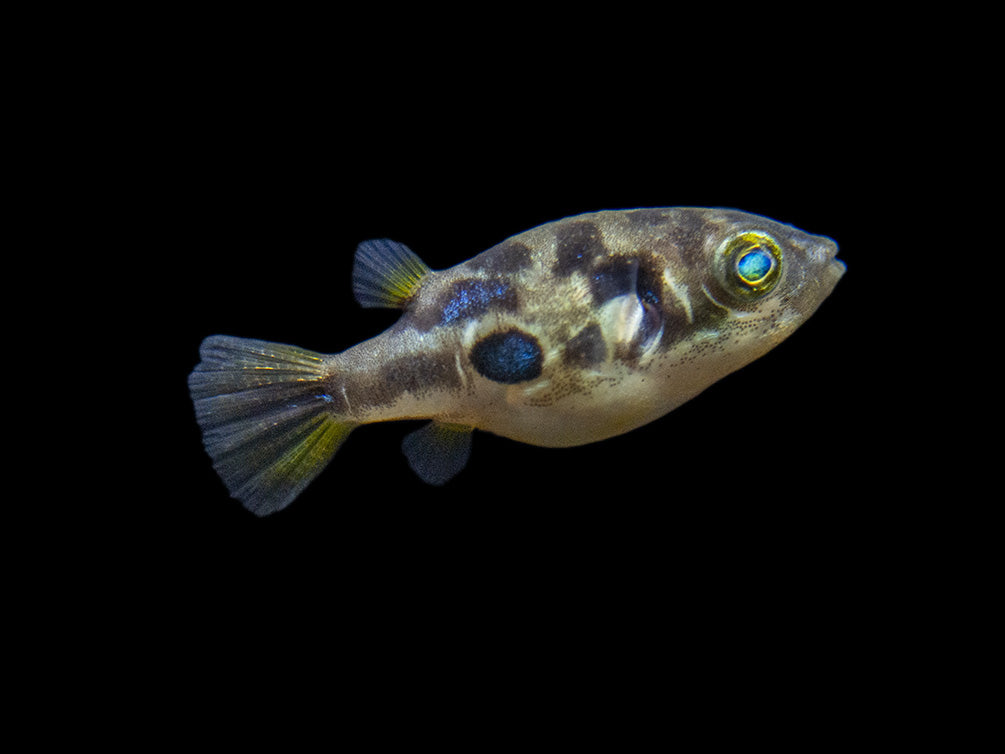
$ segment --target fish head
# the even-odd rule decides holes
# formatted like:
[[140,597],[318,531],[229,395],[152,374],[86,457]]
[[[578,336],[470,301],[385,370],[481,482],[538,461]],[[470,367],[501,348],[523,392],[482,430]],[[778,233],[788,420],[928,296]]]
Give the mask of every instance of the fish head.
[[834,241],[758,215],[727,209],[673,208],[636,219],[651,224],[654,241],[648,246],[656,252],[652,265],[662,272],[662,285],[657,285],[662,327],[643,352],[642,366],[648,361],[664,373],[665,382],[677,406],[715,381],[764,355],[802,325],[830,294],[846,270],[844,264],[836,258],[837,245]]
[[718,330],[729,333],[733,350],[755,359],[781,341],[810,317],[830,294],[845,272],[845,264],[836,258],[838,246],[832,239],[807,233],[795,227],[752,214],[725,210],[706,210],[704,239],[699,245],[698,275],[704,295],[718,310]]

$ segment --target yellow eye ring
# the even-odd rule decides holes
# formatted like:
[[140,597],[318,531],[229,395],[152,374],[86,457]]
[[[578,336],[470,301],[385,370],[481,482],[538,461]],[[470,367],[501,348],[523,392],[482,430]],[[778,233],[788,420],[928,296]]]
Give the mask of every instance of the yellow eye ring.
[[778,243],[769,235],[756,231],[746,231],[731,237],[720,248],[719,258],[724,264],[725,277],[730,289],[743,296],[760,296],[765,294],[775,286],[780,278],[782,270],[782,254]]

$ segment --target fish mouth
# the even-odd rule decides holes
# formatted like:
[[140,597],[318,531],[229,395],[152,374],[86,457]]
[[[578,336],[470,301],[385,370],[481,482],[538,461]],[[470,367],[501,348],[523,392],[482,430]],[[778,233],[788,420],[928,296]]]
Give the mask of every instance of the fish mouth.
[[844,274],[847,269],[845,263],[837,258],[838,246],[832,239],[824,237],[819,237],[820,242],[816,250],[816,255],[819,261],[823,263],[826,277],[833,280],[834,284]]

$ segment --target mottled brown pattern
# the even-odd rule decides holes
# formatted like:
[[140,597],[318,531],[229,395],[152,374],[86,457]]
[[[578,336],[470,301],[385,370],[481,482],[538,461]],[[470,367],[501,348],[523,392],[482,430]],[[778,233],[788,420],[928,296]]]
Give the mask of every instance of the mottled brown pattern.
[[419,330],[427,331],[437,326],[457,324],[480,317],[490,311],[499,311],[516,312],[519,307],[519,297],[514,287],[508,282],[500,278],[489,279],[463,279],[454,282],[446,289],[436,295],[432,304],[417,308],[411,315],[409,322]]
[[623,257],[615,257],[608,259],[602,259],[597,266],[584,271],[588,274],[589,283],[594,302],[598,306],[611,299],[634,291],[638,277],[638,259]]
[[607,348],[600,326],[593,322],[568,341],[563,351],[562,360],[564,364],[578,368],[587,368],[603,362],[606,358]]
[[593,265],[609,253],[603,242],[599,228],[592,222],[580,220],[556,225],[556,261],[554,269],[555,274],[562,277],[568,276],[573,272]]
[[667,225],[671,220],[667,215],[667,210],[655,208],[644,208],[626,212],[625,216],[629,223],[643,232],[646,232],[655,227]]
[[[532,228],[459,265],[433,273],[398,244],[383,242],[360,245],[355,292],[363,305],[407,304],[400,320],[386,332],[328,357],[261,341],[219,337],[207,340],[190,384],[206,446],[230,492],[258,514],[270,513],[287,505],[325,465],[354,427],[367,423],[426,417],[443,424],[477,428],[534,445],[565,447],[603,440],[653,421],[773,348],[811,316],[845,272],[832,241],[765,218],[732,210],[689,208],[651,208],[590,213]],[[769,235],[781,254],[778,278],[760,289],[738,271],[732,240],[750,231]],[[413,433],[406,446],[411,467],[425,480],[438,485],[460,470],[468,456],[444,455],[444,447],[416,448],[424,436]]]
[[358,369],[332,375],[326,382],[327,391],[340,412],[359,415],[390,406],[405,393],[410,393],[413,397],[420,398],[442,390],[459,390],[463,385],[456,367],[455,355],[448,351],[431,351],[393,358],[384,363],[374,363],[372,370]]
[[418,396],[430,390],[457,389],[462,385],[456,366],[454,354],[445,352],[427,352],[399,358],[394,360],[383,366],[379,373],[381,382],[388,386],[389,392],[395,396],[403,392],[410,392]]
[[524,243],[510,239],[499,244],[489,249],[471,260],[470,265],[473,270],[482,271],[491,275],[509,275],[519,272],[529,266],[533,260],[532,250]]

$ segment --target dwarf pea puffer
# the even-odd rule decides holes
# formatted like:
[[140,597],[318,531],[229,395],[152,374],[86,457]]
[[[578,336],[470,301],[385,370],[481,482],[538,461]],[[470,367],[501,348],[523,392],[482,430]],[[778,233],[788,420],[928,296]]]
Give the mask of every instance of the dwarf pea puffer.
[[287,506],[324,467],[352,430],[365,423],[410,419],[433,420],[404,439],[403,448],[411,467],[428,483],[443,484],[463,468],[469,456],[472,429],[480,429],[530,444],[555,447],[585,444],[617,435],[657,419],[781,342],[815,311],[844,273],[835,242],[765,218],[731,209],[665,208],[594,212],[553,222],[521,233],[455,267],[433,272],[407,246],[387,240],[366,241],[357,248],[353,272],[354,295],[363,307],[389,306],[405,310],[398,322],[383,333],[338,354],[324,355],[291,346],[226,336],[211,336],[203,342],[189,385],[206,449],[230,493],[256,514],[265,515]]

